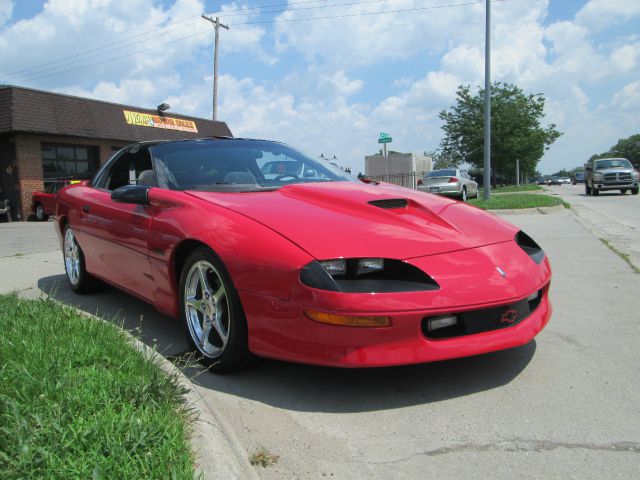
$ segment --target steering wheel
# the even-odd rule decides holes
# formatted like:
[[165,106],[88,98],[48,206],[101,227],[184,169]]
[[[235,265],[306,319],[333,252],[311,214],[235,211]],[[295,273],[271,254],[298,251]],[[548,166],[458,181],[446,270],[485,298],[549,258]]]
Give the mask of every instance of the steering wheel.
[[274,181],[280,181],[284,178],[288,178],[287,177],[291,178],[291,180],[300,180],[300,177],[295,174],[289,173],[284,173],[277,175],[274,179]]

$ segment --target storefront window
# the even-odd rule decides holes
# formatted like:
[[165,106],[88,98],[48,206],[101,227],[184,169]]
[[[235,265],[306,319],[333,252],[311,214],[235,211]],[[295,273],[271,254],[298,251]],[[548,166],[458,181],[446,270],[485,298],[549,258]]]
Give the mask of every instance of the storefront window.
[[44,179],[55,179],[62,178],[85,179],[89,178],[94,174],[98,167],[98,146],[71,145],[47,143],[42,143],[42,155]]

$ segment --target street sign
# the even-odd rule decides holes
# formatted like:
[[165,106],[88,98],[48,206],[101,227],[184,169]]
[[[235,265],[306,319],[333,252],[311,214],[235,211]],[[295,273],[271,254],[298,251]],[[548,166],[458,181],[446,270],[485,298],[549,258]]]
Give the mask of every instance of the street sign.
[[386,143],[390,143],[392,142],[392,138],[389,134],[385,133],[380,133],[380,136],[378,140],[378,143],[382,144]]

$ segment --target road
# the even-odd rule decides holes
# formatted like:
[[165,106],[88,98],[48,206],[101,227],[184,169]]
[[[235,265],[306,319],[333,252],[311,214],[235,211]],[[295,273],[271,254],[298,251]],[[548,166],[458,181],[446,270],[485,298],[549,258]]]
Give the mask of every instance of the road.
[[636,267],[640,268],[640,195],[622,194],[618,191],[602,192],[596,197],[585,195],[584,184],[545,187],[547,192],[561,196],[565,201],[569,203],[580,222],[598,238],[606,239],[612,247],[628,256],[630,260]]
[[[640,455],[640,385],[638,345],[640,341],[639,307],[640,275],[589,232],[571,211],[562,209],[549,214],[517,214],[505,216],[533,236],[546,250],[554,271],[551,294],[555,312],[549,325],[535,340],[522,348],[465,359],[399,368],[348,370],[315,367],[265,360],[242,372],[221,376],[187,370],[207,401],[229,424],[249,455],[262,447],[281,457],[277,465],[256,470],[262,479],[312,479],[535,478],[590,479],[637,478]],[[0,257],[0,291],[9,290],[8,277],[30,297],[44,291],[65,302],[140,331],[141,339],[168,356],[180,354],[185,347],[178,324],[130,296],[109,288],[91,296],[75,296],[66,286],[57,245],[52,242],[52,251]],[[7,241],[5,224],[0,224],[0,250]],[[15,272],[34,271],[30,280]],[[38,224],[21,224],[39,233]]]

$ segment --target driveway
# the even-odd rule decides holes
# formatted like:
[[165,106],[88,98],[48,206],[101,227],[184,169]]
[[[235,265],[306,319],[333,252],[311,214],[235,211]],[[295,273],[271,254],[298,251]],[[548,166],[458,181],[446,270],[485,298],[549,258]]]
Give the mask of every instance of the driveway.
[[[546,214],[507,215],[509,220],[525,229],[547,250],[554,272],[551,294],[555,312],[549,325],[532,343],[516,349],[465,359],[399,368],[344,370],[306,366],[266,360],[257,362],[252,368],[230,375],[214,375],[192,369],[186,371],[204,392],[205,401],[224,418],[249,454],[262,447],[281,457],[276,466],[256,469],[261,479],[293,479],[554,478],[637,478],[640,449],[640,379],[638,367],[640,276],[585,228],[569,210]],[[65,302],[141,331],[142,340],[169,356],[179,354],[186,348],[177,323],[129,296],[109,288],[91,296],[74,296],[65,284],[59,251],[0,258],[0,290],[7,291],[5,267],[20,268],[19,285],[31,284],[34,292],[46,291]],[[0,248],[6,237],[5,224],[0,224]]]

